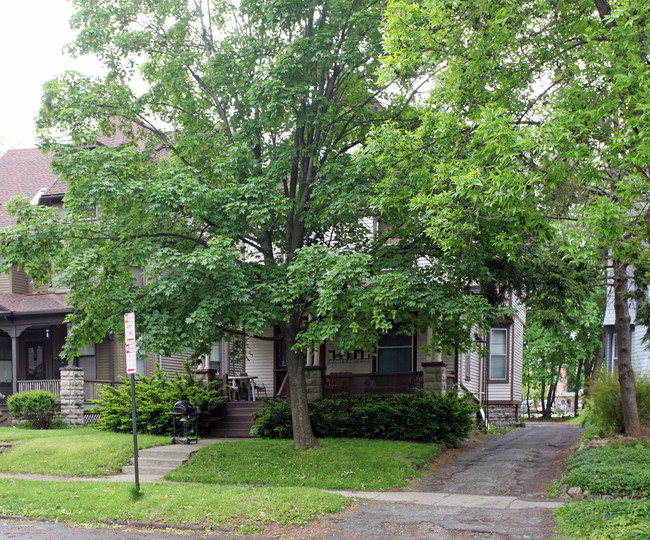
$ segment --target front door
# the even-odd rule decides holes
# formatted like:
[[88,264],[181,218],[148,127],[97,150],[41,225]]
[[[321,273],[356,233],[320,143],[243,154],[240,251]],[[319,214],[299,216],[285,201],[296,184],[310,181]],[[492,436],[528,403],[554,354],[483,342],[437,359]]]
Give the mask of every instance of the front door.
[[38,341],[31,341],[26,343],[26,380],[44,380],[47,378],[45,361],[45,342]]

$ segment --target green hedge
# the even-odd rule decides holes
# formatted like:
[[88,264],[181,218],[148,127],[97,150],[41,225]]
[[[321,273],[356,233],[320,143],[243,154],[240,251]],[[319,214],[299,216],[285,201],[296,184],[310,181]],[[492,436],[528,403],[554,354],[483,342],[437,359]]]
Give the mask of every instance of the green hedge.
[[[185,362],[183,373],[175,372],[175,379],[169,379],[165,373],[158,369],[152,377],[139,377],[135,385],[135,389],[138,432],[156,435],[170,435],[172,431],[172,422],[169,414],[178,400],[186,400],[194,405],[199,413],[197,421],[199,434],[203,435],[219,417],[219,407],[225,400],[222,390],[222,383],[215,380],[203,386],[203,378],[195,375],[190,362]],[[116,432],[132,432],[132,406],[130,381],[121,377],[123,385],[117,388],[106,386],[102,387],[99,392],[100,399],[94,401],[95,405],[90,411],[99,413],[98,429]]]
[[[444,395],[420,391],[414,394],[400,394],[389,397],[369,396],[351,396],[342,395],[329,399],[312,400],[309,404],[309,413],[315,437],[356,438],[412,441],[443,444],[450,447],[457,446],[468,434],[473,427],[476,409],[465,396],[459,396],[454,390]],[[291,408],[289,402],[275,399],[262,401],[262,408],[254,415],[255,425],[252,432],[257,436],[267,438],[292,438]]]
[[56,396],[49,392],[41,390],[34,390],[11,395],[7,400],[8,409],[13,418],[30,422],[35,429],[49,429],[52,425],[55,416],[57,411],[57,405],[58,401]]

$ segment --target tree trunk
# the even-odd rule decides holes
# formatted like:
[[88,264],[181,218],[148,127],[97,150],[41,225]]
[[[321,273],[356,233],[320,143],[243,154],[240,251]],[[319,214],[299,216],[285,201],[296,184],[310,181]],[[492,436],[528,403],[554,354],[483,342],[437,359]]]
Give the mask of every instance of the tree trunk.
[[313,433],[308,410],[307,387],[304,372],[305,355],[303,351],[296,352],[294,348],[297,329],[290,323],[280,327],[286,344],[287,358],[287,368],[289,384],[292,416],[293,442],[293,448],[309,449],[318,447],[319,443]]
[[[573,416],[576,417],[578,416],[578,406],[579,396],[580,382],[582,371],[583,365],[586,365],[588,363],[588,359],[584,358],[578,362],[578,367],[576,377],[576,382],[574,394],[574,412]],[[567,380],[568,383],[568,377]]]
[[627,262],[614,261],[614,291],[615,325],[618,355],[618,372],[625,432],[629,436],[636,436],[640,434],[640,425],[636,400],[635,379],[631,361],[631,349],[630,318],[626,295],[628,286],[627,267]]

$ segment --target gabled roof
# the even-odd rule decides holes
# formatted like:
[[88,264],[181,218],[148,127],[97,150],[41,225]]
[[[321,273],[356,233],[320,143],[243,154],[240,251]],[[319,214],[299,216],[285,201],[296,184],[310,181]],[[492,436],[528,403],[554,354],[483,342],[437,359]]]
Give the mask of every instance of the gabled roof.
[[14,219],[6,213],[6,203],[13,197],[17,195],[25,195],[31,200],[43,189],[47,192],[57,182],[57,178],[50,168],[50,155],[42,153],[39,149],[8,150],[0,159],[0,227],[10,226],[14,223]]
[[73,311],[72,307],[68,305],[64,296],[56,293],[38,293],[27,295],[0,292],[0,315],[10,315],[57,313],[68,313]]

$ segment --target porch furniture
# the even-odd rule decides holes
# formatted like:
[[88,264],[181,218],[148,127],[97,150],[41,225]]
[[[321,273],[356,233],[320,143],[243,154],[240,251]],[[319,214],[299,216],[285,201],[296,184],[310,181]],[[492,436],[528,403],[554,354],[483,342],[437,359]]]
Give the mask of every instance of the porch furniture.
[[253,384],[254,390],[258,398],[260,397],[260,392],[264,392],[264,397],[268,397],[266,385],[263,382],[258,384],[253,381]]
[[234,385],[239,387],[240,395],[240,400],[243,392],[245,395],[245,400],[250,401],[254,401],[256,400],[254,380],[259,377],[255,376],[249,376],[243,372],[236,376],[228,376],[229,389],[231,385],[231,380],[234,384]]

